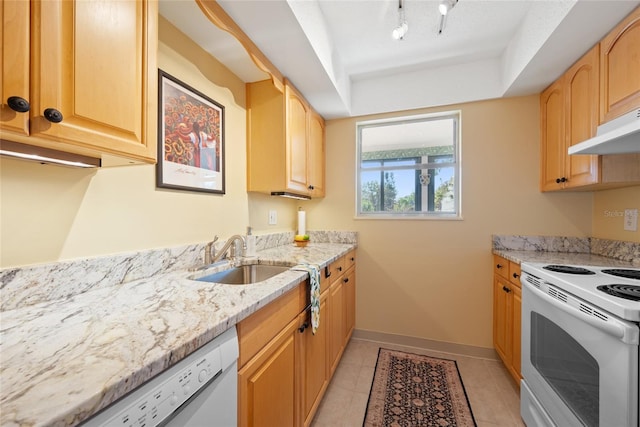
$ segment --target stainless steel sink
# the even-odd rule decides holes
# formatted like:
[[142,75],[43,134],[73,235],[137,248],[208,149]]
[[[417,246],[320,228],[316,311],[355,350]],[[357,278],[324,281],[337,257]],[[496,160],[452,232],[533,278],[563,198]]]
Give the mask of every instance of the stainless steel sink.
[[192,280],[215,283],[230,284],[249,284],[261,282],[290,269],[290,267],[285,266],[263,265],[249,265],[236,267],[199,278],[195,278]]

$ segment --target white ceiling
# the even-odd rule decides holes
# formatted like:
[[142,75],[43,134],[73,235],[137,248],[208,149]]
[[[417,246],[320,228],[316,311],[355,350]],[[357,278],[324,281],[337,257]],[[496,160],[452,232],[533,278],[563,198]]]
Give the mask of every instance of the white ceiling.
[[[448,16],[443,34],[438,35],[438,0],[404,0],[404,8],[409,30],[404,40],[394,40],[390,34],[398,22],[398,0],[219,0],[218,2],[269,59],[302,93],[314,108],[326,119],[445,105],[495,98],[539,93],[639,4],[640,0],[460,0]],[[206,20],[193,0],[160,0],[160,13],[245,81],[263,80],[267,76],[255,67],[237,41]]]

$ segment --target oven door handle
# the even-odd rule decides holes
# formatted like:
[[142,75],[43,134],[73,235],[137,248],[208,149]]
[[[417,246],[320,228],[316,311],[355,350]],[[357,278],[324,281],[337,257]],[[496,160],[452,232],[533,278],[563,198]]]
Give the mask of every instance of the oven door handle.
[[[599,318],[591,314],[585,313],[571,303],[561,301],[549,295],[537,287],[526,281],[523,273],[523,279],[521,282],[529,291],[534,293],[545,302],[550,304],[556,308],[596,328],[601,330],[627,344],[632,344],[637,345],[640,341],[640,335],[636,326],[632,324],[628,324],[614,317],[608,316],[606,321]],[[594,307],[586,303],[581,302],[579,303],[587,312],[590,309],[597,311]],[[577,301],[574,298],[570,297],[572,302]]]

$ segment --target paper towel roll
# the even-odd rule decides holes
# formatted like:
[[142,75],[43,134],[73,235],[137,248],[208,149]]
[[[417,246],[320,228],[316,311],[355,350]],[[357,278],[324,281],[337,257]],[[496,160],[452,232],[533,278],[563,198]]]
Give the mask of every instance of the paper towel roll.
[[305,211],[299,210],[298,213],[298,234],[301,235],[305,235],[306,233],[306,215]]

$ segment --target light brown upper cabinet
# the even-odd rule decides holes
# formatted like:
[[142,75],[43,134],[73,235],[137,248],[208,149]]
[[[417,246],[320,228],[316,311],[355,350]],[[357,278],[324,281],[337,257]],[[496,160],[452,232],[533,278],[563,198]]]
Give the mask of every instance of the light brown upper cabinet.
[[541,94],[541,118],[542,156],[541,189],[547,191],[578,187],[599,182],[599,157],[594,155],[569,156],[567,152],[569,147],[595,135],[598,122],[599,52],[597,45],[579,60],[559,79]]
[[304,99],[289,83],[285,83],[285,117],[286,129],[285,133],[286,147],[285,153],[286,157],[286,179],[285,188],[290,191],[301,194],[307,194],[309,189],[307,183],[308,158],[307,153],[308,144],[307,143],[307,117],[309,109]]
[[598,125],[640,106],[640,7],[622,21],[602,42],[596,45],[574,64],[557,80],[541,93],[540,100],[541,126],[541,162],[540,191],[577,190],[595,190],[636,185],[640,184],[640,154],[598,155],[567,155],[570,147],[596,135]]
[[636,108],[640,107],[640,8],[637,8],[611,31],[600,43],[601,84],[600,111],[600,123],[607,122]]
[[562,151],[565,147],[564,134],[564,110],[565,106],[563,85],[562,78],[547,88],[541,95],[540,101],[541,107],[541,179],[540,186],[542,191],[546,191],[563,188],[563,181],[561,179],[564,174],[564,159],[567,154]]
[[326,159],[325,146],[325,126],[324,119],[313,110],[309,110],[309,117],[308,154],[308,181],[312,186],[310,195],[314,198],[320,198],[325,196],[325,163]]
[[154,163],[156,159],[157,51],[157,1],[109,0],[98,2],[53,0],[49,1],[14,1],[2,2],[2,99],[0,126],[3,139],[103,159],[103,165],[137,163]]
[[248,191],[268,193],[281,192],[313,197],[324,197],[324,121],[308,104],[291,83],[285,80],[283,92],[269,80],[247,84],[247,125],[248,129],[247,156],[247,179]]

